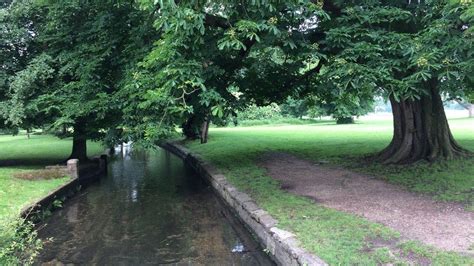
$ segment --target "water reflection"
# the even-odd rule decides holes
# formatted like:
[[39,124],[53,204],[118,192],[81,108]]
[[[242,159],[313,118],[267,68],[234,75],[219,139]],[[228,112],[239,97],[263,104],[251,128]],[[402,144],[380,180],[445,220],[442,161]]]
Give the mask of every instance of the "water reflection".
[[122,148],[119,158],[112,160],[109,169],[109,175],[98,183],[81,192],[78,196],[66,204],[65,208],[55,213],[40,232],[40,236],[44,238],[54,237],[54,242],[47,243],[38,263],[55,264],[55,263],[124,265],[181,263],[195,265],[268,265],[272,264],[245,230],[222,205],[209,188],[187,168],[183,165],[182,161],[164,151],[146,153],[126,151]]

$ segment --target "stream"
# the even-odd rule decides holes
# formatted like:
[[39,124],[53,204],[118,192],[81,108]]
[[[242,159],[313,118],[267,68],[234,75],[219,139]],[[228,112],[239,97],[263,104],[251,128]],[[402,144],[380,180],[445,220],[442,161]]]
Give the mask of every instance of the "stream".
[[44,248],[38,258],[37,265],[85,264],[106,265],[274,265],[246,229],[223,204],[210,187],[178,158],[166,151],[160,149],[156,151],[137,151],[125,150],[111,158],[108,168],[108,175],[80,192],[72,199],[66,202],[64,208],[53,213],[39,228],[39,236],[45,243]]

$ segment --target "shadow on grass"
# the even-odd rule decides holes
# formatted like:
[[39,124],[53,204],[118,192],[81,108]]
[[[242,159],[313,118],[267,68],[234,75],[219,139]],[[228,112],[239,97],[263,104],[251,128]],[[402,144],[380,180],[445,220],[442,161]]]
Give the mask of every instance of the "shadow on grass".
[[0,167],[11,167],[13,166],[20,169],[25,168],[25,169],[29,169],[32,167],[43,167],[49,165],[65,165],[66,163],[66,159],[46,159],[30,158],[27,158],[23,159],[14,159],[0,160]]

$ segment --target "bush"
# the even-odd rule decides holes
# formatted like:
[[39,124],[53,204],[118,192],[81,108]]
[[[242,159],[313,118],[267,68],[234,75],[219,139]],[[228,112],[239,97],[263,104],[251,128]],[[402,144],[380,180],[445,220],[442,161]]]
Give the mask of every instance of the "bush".
[[13,135],[15,136],[19,134],[19,129],[17,128],[2,128],[4,129],[0,129],[0,135]]
[[283,117],[281,111],[280,107],[275,103],[271,103],[271,104],[266,106],[262,106],[252,105],[247,108],[241,112],[238,113],[238,120],[259,120],[276,119],[281,118]]
[[43,245],[36,232],[32,223],[23,219],[18,218],[16,219],[5,219],[0,220],[0,265],[32,265],[35,259],[38,255]]

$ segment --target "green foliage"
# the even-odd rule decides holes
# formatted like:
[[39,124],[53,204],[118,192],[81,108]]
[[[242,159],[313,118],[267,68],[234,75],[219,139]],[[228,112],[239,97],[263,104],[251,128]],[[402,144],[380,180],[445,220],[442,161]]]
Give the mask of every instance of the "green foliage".
[[472,93],[471,94],[466,96],[467,101],[472,104],[474,104],[474,92]]
[[285,102],[281,105],[282,113],[283,115],[296,118],[301,118],[306,115],[308,114],[308,101],[305,99],[295,99],[291,97],[288,97]]
[[[5,32],[11,33],[7,40],[13,56],[5,62],[9,65],[13,65],[7,74],[9,78],[4,82],[7,93],[7,99],[0,99],[0,115],[8,124],[27,128],[46,125],[56,129],[75,127],[75,131],[88,138],[97,139],[103,138],[107,130],[119,127],[122,103],[116,93],[124,83],[129,69],[137,63],[152,44],[154,32],[148,13],[137,8],[133,1],[79,1],[19,0],[6,7],[7,15],[0,17],[7,21]],[[26,34],[28,38],[21,37],[21,33]]]
[[160,10],[156,17],[155,28],[162,33],[154,48],[138,67],[125,92],[134,101],[130,101],[126,112],[135,114],[127,117],[127,123],[134,138],[153,140],[174,132],[176,128],[192,117],[204,118],[210,115],[212,120],[225,120],[252,102],[262,105],[285,98],[291,91],[289,87],[296,85],[294,81],[303,75],[300,70],[319,57],[321,53],[296,29],[305,21],[315,14],[321,15],[321,19],[327,17],[323,11],[309,1],[247,1],[243,3],[232,1],[216,1],[212,2],[192,1],[154,1],[140,1],[143,8]]
[[439,81],[438,90],[446,91],[451,95],[463,95],[464,91],[469,90],[468,80],[472,73],[472,48],[474,37],[464,28],[470,23],[464,24],[458,20],[473,7],[472,1],[452,3],[437,1],[418,3],[414,0],[410,3],[375,1],[369,5],[362,1],[353,4],[341,5],[341,16],[336,18],[336,26],[328,30],[325,44],[331,56],[324,68],[321,76],[317,77],[317,83],[331,90],[332,94],[350,97],[352,102],[369,101],[375,93],[392,96],[396,99],[418,99],[427,93],[434,81]]
[[265,106],[261,106],[251,105],[242,111],[238,113],[237,119],[238,118],[240,122],[240,120],[262,120],[271,119],[282,118],[281,110],[279,106],[275,103]]
[[[30,31],[28,23],[25,23],[27,17],[31,14],[29,8],[17,3],[19,1],[3,1],[0,5],[0,128],[6,127],[11,129],[12,125],[8,125],[9,114],[8,114],[10,107],[8,103],[10,95],[10,84],[16,72],[21,70],[27,66],[30,59],[30,54],[26,52],[32,45],[32,41],[34,32]],[[14,113],[20,111],[14,109]]]
[[8,124],[14,127],[31,128],[35,126],[42,126],[48,115],[43,109],[44,107],[38,97],[48,86],[47,81],[52,78],[54,71],[50,66],[52,59],[48,54],[41,54],[30,61],[25,69],[19,71],[11,78],[9,86],[10,93],[10,97],[7,101],[0,103],[0,114],[3,114]]
[[43,246],[42,241],[38,238],[37,233],[34,229],[34,225],[30,222],[20,219],[16,219],[8,220],[0,219],[0,265],[32,265],[36,257]]

